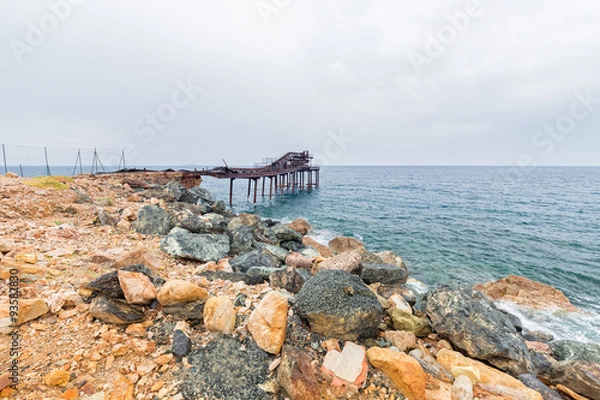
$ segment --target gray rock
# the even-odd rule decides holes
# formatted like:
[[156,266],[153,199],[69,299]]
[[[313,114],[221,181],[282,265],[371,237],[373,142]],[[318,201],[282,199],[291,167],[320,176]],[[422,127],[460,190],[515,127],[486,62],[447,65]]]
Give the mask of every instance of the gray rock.
[[229,232],[230,244],[230,255],[236,255],[245,252],[250,251],[254,243],[253,232],[248,226],[242,226]]
[[402,268],[394,265],[384,264],[372,264],[366,263],[362,265],[361,277],[365,283],[370,284],[378,282],[384,284],[403,284],[407,281],[408,275],[408,270],[406,267]]
[[243,273],[232,272],[218,271],[204,271],[198,275],[202,276],[211,281],[218,280],[228,280],[232,282],[243,282],[248,285],[255,285],[264,283],[264,279],[260,276],[253,276]]
[[314,247],[308,246],[299,253],[310,259],[322,256],[320,254]]
[[164,314],[171,315],[176,319],[181,320],[203,320],[203,312],[206,300],[200,300],[198,301],[178,304],[170,306],[164,306],[162,311]]
[[454,377],[450,371],[442,365],[433,357],[425,353],[419,349],[415,349],[411,351],[410,350],[409,355],[417,360],[425,372],[439,380],[448,383],[454,383]]
[[298,293],[304,285],[308,279],[312,278],[312,275],[307,271],[302,269],[298,269],[294,267],[287,267],[271,274],[269,278],[271,286],[285,289],[292,293]]
[[142,207],[138,213],[137,220],[132,225],[134,230],[139,233],[153,235],[164,235],[168,234],[171,228],[171,224],[168,213],[164,210],[156,205],[148,205],[143,207]]
[[191,340],[185,332],[179,329],[176,329],[173,335],[172,352],[174,356],[179,357],[183,357],[189,354],[191,350],[192,346]]
[[306,282],[296,297],[295,307],[302,318],[308,322],[312,331],[320,335],[327,337],[353,341],[360,339],[374,337],[383,316],[383,309],[376,296],[362,281],[358,276],[339,270],[325,270],[319,272],[312,278]]
[[190,189],[189,188],[189,192],[205,202],[211,204],[215,203],[217,200],[215,196],[208,190],[199,186],[198,187],[194,187]]
[[280,268],[260,267],[250,267],[245,273],[251,276],[259,276],[266,280],[268,280],[271,275],[272,274],[278,271],[280,271]]
[[499,311],[493,303],[480,292],[467,288],[453,289],[443,285],[428,296],[426,308],[426,313],[430,320],[434,329],[440,337],[447,339],[457,348],[467,353],[470,357],[488,362],[498,368],[515,376],[532,372],[533,368],[527,347],[506,315]]
[[284,224],[279,223],[274,226],[269,228],[276,238],[281,242],[287,242],[291,241],[293,242],[302,243],[302,235]]
[[186,190],[178,181],[172,180],[166,185],[165,191],[171,196],[172,196],[175,201],[179,201],[182,197]]
[[177,220],[175,224],[177,226],[187,230],[193,233],[202,234],[221,234],[226,233],[226,229],[220,225],[215,226],[207,222],[198,216],[188,211],[181,214],[177,216]]
[[536,391],[541,394],[544,400],[566,400],[561,394],[554,390],[549,387],[539,380],[535,375],[531,374],[523,374],[518,377],[521,382],[527,387]]
[[272,396],[260,389],[258,385],[263,383],[269,379],[269,366],[274,357],[263,351],[251,340],[241,341],[231,336],[217,336],[211,342],[191,352],[188,356],[188,361],[191,367],[179,370],[181,383],[179,391],[185,399],[238,399],[271,400]]
[[291,252],[298,252],[300,253],[306,249],[306,246],[296,241],[282,241],[284,242],[280,242],[280,246],[285,249]]
[[553,356],[559,361],[576,360],[582,360],[600,364],[600,345],[592,343],[584,343],[568,340],[561,340],[549,343],[553,352]]
[[227,235],[211,234],[194,234],[184,230],[174,229],[170,234],[162,239],[160,245],[162,250],[172,256],[203,262],[213,261],[217,261],[225,257],[228,253],[230,249],[229,244],[229,238]]
[[546,333],[539,331],[527,332],[529,331],[525,331],[521,333],[522,338],[527,341],[539,342],[546,343],[550,342],[554,340],[554,336],[551,334]]
[[118,222],[117,218],[111,215],[104,210],[101,209],[98,213],[97,216],[98,222],[103,226],[116,226]]
[[76,198],[74,202],[77,204],[92,203],[93,203],[93,201],[91,197],[84,191],[76,188],[72,188],[76,195]]
[[516,316],[504,310],[499,309],[509,320],[517,332],[521,333],[523,330],[523,325],[519,317]]
[[408,287],[404,285],[380,285],[377,290],[378,294],[383,297],[387,299],[395,294],[399,294],[412,306],[416,303],[416,294],[413,290]]
[[600,366],[599,364],[578,360],[572,360],[568,361],[562,361],[555,364],[552,369],[552,385],[562,384],[570,389],[583,396],[587,397],[591,400],[600,400]]
[[530,351],[530,355],[536,376],[540,379],[547,383],[551,382],[551,371],[553,366],[557,361],[549,355],[541,352]]
[[125,301],[111,298],[101,295],[94,298],[91,302],[89,312],[91,316],[100,320],[106,323],[118,324],[121,325],[142,322],[145,318],[143,307],[131,305]]
[[234,258],[229,262],[236,272],[241,272],[245,273],[249,269],[253,267],[258,267],[277,268],[279,265],[277,261],[274,257],[265,254],[259,250],[254,250],[241,254]]
[[282,262],[284,262],[289,253],[290,254],[288,250],[278,246],[265,243],[257,242],[255,245],[256,247],[265,253],[270,255]]

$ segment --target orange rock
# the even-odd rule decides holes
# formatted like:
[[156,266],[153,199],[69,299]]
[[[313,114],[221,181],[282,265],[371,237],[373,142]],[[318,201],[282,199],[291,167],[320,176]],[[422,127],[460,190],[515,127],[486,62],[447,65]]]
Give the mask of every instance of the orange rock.
[[9,398],[14,395],[17,391],[14,389],[10,387],[9,387],[2,389],[0,392],[0,398]]
[[157,298],[161,305],[166,306],[208,299],[209,295],[205,289],[193,283],[182,280],[170,280],[165,283],[158,293]]
[[320,255],[326,258],[335,256],[334,255],[334,254],[329,247],[319,243],[312,238],[308,236],[304,236],[303,239],[303,243],[305,246],[309,246],[313,247],[318,251]]
[[278,354],[285,340],[286,334],[288,311],[288,300],[284,295],[276,291],[270,291],[265,296],[257,306],[250,316],[246,327],[259,347],[265,351],[274,354]]
[[173,354],[163,354],[155,359],[156,364],[161,365],[165,365],[171,362],[174,358]]
[[143,247],[139,247],[122,255],[112,264],[112,267],[118,269],[128,266],[139,264],[143,264],[152,270],[156,269],[160,266],[160,262],[154,258],[149,250]]
[[521,305],[537,309],[558,308],[567,311],[576,311],[578,310],[561,291],[550,286],[519,276],[511,275],[498,281],[477,285],[473,288],[482,292],[492,300],[503,300],[512,302]]
[[442,365],[454,373],[463,373],[463,370],[452,367],[473,367],[479,372],[479,382],[483,384],[494,384],[514,389],[530,400],[543,400],[541,395],[537,392],[528,388],[518,380],[500,371],[486,365],[478,361],[465,357],[460,353],[444,349],[441,349],[438,354],[437,361]]
[[363,244],[358,240],[354,238],[350,237],[337,237],[331,240],[330,240],[328,244],[330,249],[336,254],[339,254],[345,252],[359,249],[364,248],[364,244]]
[[133,383],[128,380],[125,376],[119,374],[113,386],[113,390],[109,396],[109,400],[133,400],[134,391],[134,387]]
[[204,325],[210,330],[229,334],[233,333],[235,326],[236,312],[233,304],[227,297],[214,297],[207,300],[204,309]]
[[401,331],[387,330],[384,335],[385,339],[392,343],[396,347],[401,351],[411,350],[417,347],[416,338],[413,332],[405,331]]
[[24,253],[18,252],[20,253],[15,254],[14,258],[16,262],[21,262],[31,264],[35,264],[39,261],[38,260],[37,254],[33,253]]
[[[19,302],[18,318],[17,319],[19,325],[28,322],[37,318],[44,315],[50,311],[46,303],[43,299],[20,299]],[[5,318],[10,316],[10,311],[9,307],[8,302],[3,302],[5,303],[0,305],[0,318]]]
[[305,235],[312,229],[310,225],[306,220],[302,218],[299,218],[287,224],[286,225],[295,231],[303,235]]
[[68,390],[64,392],[61,396],[62,399],[69,400],[74,400],[78,399],[79,395],[79,391],[76,389],[68,389]]
[[67,371],[57,369],[50,372],[44,378],[44,382],[47,386],[54,387],[58,386],[65,387],[68,383],[70,379],[70,375]]
[[119,283],[122,290],[128,303],[133,304],[149,304],[156,298],[157,294],[155,286],[153,285],[148,276],[142,273],[120,270],[119,269],[118,274]]
[[426,400],[426,387],[427,379],[426,375],[418,361],[404,353],[397,352],[389,349],[377,347],[372,347],[366,352],[370,363],[376,368],[381,370],[385,373],[404,396],[409,400]]
[[136,337],[145,337],[146,335],[146,330],[142,324],[138,323],[135,323],[128,326],[125,331],[126,334]]

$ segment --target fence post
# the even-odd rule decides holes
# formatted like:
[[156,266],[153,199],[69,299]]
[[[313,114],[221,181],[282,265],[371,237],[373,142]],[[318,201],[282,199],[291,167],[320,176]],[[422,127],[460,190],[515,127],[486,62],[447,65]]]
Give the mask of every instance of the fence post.
[[48,161],[48,156],[47,147],[44,147],[45,158],[46,166],[46,171],[48,176],[52,175],[50,169]]
[[3,160],[4,164],[5,174],[9,173],[8,172],[7,165],[6,154],[5,145],[3,144],[2,143]]

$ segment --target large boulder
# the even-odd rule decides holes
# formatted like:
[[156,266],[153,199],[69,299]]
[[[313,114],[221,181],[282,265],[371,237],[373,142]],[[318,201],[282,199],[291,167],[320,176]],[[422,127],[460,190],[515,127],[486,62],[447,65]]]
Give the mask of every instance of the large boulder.
[[247,323],[247,330],[251,333],[254,340],[260,348],[269,353],[278,355],[285,340],[286,335],[288,311],[288,300],[284,295],[276,291],[272,291],[266,294],[266,295],[256,307],[250,316]]
[[272,234],[281,242],[293,242],[302,243],[302,235],[291,228],[284,224],[279,223],[275,225],[269,229]]
[[370,284],[379,282],[385,284],[405,284],[408,278],[408,269],[405,267],[399,267],[395,265],[385,264],[376,264],[362,263],[361,277],[365,283]]
[[146,205],[139,210],[137,219],[132,225],[134,230],[139,233],[153,235],[165,235],[169,233],[171,226],[169,215],[165,210],[155,205]]
[[286,268],[275,271],[269,277],[271,286],[285,289],[292,293],[298,293],[306,282],[306,281],[312,277],[310,272],[290,266]]
[[476,285],[473,289],[481,291],[489,298],[495,301],[500,300],[509,301],[520,305],[538,309],[558,308],[567,311],[577,311],[577,308],[571,304],[568,298],[559,290],[547,285],[520,276],[510,275],[498,281]]
[[247,272],[250,268],[255,267],[278,268],[278,261],[273,257],[264,253],[259,250],[253,250],[242,254],[230,260],[230,264],[236,272]]
[[552,369],[552,384],[555,385],[561,384],[581,395],[587,397],[592,400],[600,400],[600,366],[599,364],[578,360],[557,362]]
[[353,341],[359,339],[373,337],[377,332],[377,328],[381,321],[383,314],[383,310],[376,296],[362,281],[359,277],[340,270],[326,270],[319,272],[312,278],[306,282],[297,296],[295,306],[300,316],[308,322],[312,331],[323,336]]
[[254,241],[253,232],[248,226],[242,226],[234,230],[229,231],[230,245],[230,255],[236,255],[245,252],[250,251],[253,245]]
[[360,255],[353,251],[349,251],[337,255],[333,257],[326,259],[318,264],[318,269],[321,270],[342,270],[348,272],[352,272],[356,270],[360,267],[361,259]]
[[311,229],[311,228],[310,224],[303,218],[299,218],[287,224],[285,224],[289,227],[302,235],[306,235]]
[[345,252],[359,249],[364,248],[364,244],[363,244],[358,240],[354,238],[350,237],[337,237],[329,241],[328,246],[335,254],[339,254]]
[[568,340],[561,340],[549,343],[554,356],[558,361],[579,360],[592,362],[600,364],[600,345],[592,343],[584,343]]
[[453,289],[443,285],[428,296],[426,308],[426,313],[430,320],[435,331],[443,338],[447,339],[457,348],[467,353],[470,357],[486,361],[500,369],[516,375],[532,372],[533,368],[527,347],[506,315],[501,312],[491,301],[480,292],[465,288]]
[[215,203],[217,201],[216,197],[207,189],[199,186],[198,187],[194,187],[190,189],[189,188],[189,192],[198,197],[198,198],[206,203],[211,204]]
[[162,239],[160,245],[162,250],[172,256],[187,259],[203,262],[213,261],[217,261],[225,257],[228,253],[230,249],[229,242],[229,238],[227,235],[211,234],[194,234],[182,229],[174,228],[170,234]]

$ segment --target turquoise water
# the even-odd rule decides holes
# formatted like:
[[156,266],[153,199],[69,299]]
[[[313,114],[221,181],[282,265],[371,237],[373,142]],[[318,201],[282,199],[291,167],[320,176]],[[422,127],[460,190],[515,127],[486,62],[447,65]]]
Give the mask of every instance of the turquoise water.
[[[372,251],[393,250],[406,261],[413,277],[431,286],[443,283],[463,283],[472,284],[499,279],[510,274],[521,275],[553,286],[563,291],[585,313],[570,315],[555,313],[529,313],[525,310],[517,310],[532,328],[549,330],[559,337],[567,337],[600,342],[600,168],[564,168],[560,167],[523,169],[507,167],[328,167],[321,170],[321,189],[279,196],[272,201],[265,199],[254,205],[246,199],[247,187],[244,181],[236,181],[234,207],[237,212],[254,212],[264,217],[287,220],[304,217],[313,225],[315,237],[324,242],[337,235],[357,236]],[[207,178],[203,184],[224,199],[228,198],[228,182]]]
[[[499,279],[510,274],[521,275],[553,286],[563,291],[583,313],[565,314],[554,312],[535,313],[505,305],[523,318],[527,328],[548,331],[561,338],[600,341],[600,168],[535,168],[525,169],[506,167],[328,167],[321,170],[321,189],[277,196],[272,201],[263,198],[255,205],[248,201],[246,181],[235,181],[234,208],[236,212],[253,212],[267,218],[290,220],[300,217],[306,218],[314,228],[313,236],[323,243],[338,235],[354,236],[362,240],[370,251],[393,250],[405,260],[413,277],[431,286],[446,283],[461,283],[474,284]],[[229,181],[206,178],[202,185],[224,200],[228,198]],[[71,174],[72,167],[61,170],[54,168],[52,173]],[[30,175],[44,172],[31,169]]]

